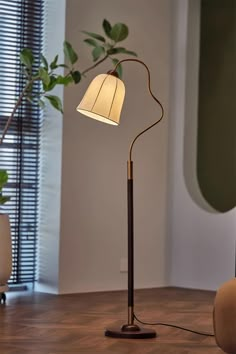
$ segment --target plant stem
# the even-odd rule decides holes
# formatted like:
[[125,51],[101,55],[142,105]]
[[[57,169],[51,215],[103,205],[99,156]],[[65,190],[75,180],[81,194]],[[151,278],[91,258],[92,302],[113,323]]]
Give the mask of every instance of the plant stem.
[[0,139],[0,145],[2,144],[5,136],[17,110],[21,103],[23,99],[26,92],[32,83],[38,79],[39,78],[35,78],[28,82],[28,83],[23,90],[20,95],[14,107],[12,112],[7,121],[4,128],[2,135]]
[[[20,106],[25,95],[25,94],[30,86],[33,82],[40,79],[40,77],[35,77],[34,79],[30,80],[21,93],[15,105],[11,114],[8,119],[3,131],[2,135],[0,139],[0,145],[2,144],[6,134],[10,125],[19,106]],[[82,76],[92,70],[107,59],[109,56],[107,53],[104,57],[93,65],[84,70],[81,74]]]
[[81,73],[82,76],[96,67],[107,59],[109,55],[107,53],[103,58],[90,67],[85,70]]

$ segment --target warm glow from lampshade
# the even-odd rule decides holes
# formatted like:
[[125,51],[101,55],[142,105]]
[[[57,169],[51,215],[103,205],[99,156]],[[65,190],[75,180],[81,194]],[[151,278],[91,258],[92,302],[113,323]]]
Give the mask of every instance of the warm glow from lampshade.
[[79,105],[78,104],[77,110],[84,115],[106,123],[114,125],[118,125],[120,120],[120,115],[124,99],[125,93],[125,87],[123,82],[118,78],[113,75],[109,74],[100,74],[92,81]]

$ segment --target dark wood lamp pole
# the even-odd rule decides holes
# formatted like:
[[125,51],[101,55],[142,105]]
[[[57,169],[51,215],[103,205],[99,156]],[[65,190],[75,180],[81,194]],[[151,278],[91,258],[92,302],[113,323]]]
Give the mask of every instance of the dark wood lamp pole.
[[161,115],[159,119],[154,123],[149,126],[138,134],[134,139],[131,144],[129,152],[129,158],[127,164],[127,199],[128,221],[128,322],[120,328],[116,328],[106,329],[105,335],[110,337],[123,338],[139,339],[156,337],[156,333],[154,330],[147,328],[142,328],[134,323],[134,224],[133,191],[133,169],[132,152],[133,146],[136,141],[140,136],[153,127],[161,121],[164,115],[164,111],[163,107],[161,103],[153,94],[150,85],[150,72],[147,66],[141,61],[137,59],[125,59],[118,62],[114,70],[114,73],[118,65],[122,63],[122,62],[133,61],[137,62],[141,64],[146,68],[148,75],[148,88],[149,92],[154,100],[158,103],[161,108]]

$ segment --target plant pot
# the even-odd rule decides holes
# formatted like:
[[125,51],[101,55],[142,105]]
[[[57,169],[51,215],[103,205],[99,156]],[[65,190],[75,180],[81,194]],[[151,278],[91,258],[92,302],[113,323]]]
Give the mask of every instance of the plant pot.
[[0,214],[0,293],[2,293],[8,290],[8,286],[7,283],[11,275],[12,269],[12,256],[11,235],[10,224],[8,215],[4,214]]
[[213,321],[215,336],[216,341],[219,347],[225,352],[231,354],[236,354],[236,278],[233,278],[222,285],[217,292],[216,295],[214,304]]

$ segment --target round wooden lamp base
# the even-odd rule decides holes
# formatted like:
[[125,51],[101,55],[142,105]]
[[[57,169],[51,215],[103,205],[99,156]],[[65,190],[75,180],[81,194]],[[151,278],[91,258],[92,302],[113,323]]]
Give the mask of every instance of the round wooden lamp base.
[[147,328],[141,328],[134,324],[132,325],[123,325],[122,327],[106,329],[105,332],[105,336],[116,338],[139,339],[144,339],[153,338],[157,336],[156,332],[154,330]]

